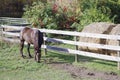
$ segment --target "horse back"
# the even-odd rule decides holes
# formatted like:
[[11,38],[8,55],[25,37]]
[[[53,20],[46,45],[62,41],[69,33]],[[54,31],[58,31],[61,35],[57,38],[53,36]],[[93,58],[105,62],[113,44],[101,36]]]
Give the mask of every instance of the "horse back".
[[30,44],[34,44],[34,46],[40,46],[43,42],[43,35],[38,29],[34,29],[27,27],[26,27],[22,29],[20,33],[20,39],[25,41]]

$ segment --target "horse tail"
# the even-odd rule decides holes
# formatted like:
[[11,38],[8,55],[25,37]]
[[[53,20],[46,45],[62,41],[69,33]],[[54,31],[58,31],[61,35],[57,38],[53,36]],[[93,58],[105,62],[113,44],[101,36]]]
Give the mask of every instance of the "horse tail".
[[20,40],[23,40],[23,36],[24,28],[20,31]]
[[41,33],[38,29],[35,33],[35,43],[38,43],[36,45],[40,48],[43,42],[43,33]]
[[42,45],[44,40],[43,37],[43,33],[38,30],[38,43],[40,48],[41,46]]

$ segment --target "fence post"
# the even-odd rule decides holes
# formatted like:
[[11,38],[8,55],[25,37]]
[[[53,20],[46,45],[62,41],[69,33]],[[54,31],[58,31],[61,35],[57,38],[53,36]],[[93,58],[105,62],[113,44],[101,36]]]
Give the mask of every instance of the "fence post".
[[5,30],[4,26],[2,29],[2,40],[5,36],[5,34],[3,34],[3,33]]
[[[118,70],[120,70],[120,61],[118,61]],[[118,51],[117,54],[118,57],[120,57],[120,51]],[[119,45],[120,47],[120,40],[118,40]]]
[[2,35],[3,29],[0,25],[0,38],[2,38],[3,34]]
[[1,40],[1,46],[4,40],[5,35],[3,33],[5,30],[6,29],[2,27],[1,30],[1,34],[0,32],[1,36],[0,34]]
[[[47,55],[47,49],[45,47],[44,51],[44,55]],[[43,36],[46,37],[46,33],[43,33]],[[43,44],[46,45],[46,42],[45,39]]]
[[[75,54],[75,62],[78,62],[78,54]],[[77,40],[77,36],[75,36],[74,39],[75,43]],[[75,49],[78,50],[78,45],[75,45]]]

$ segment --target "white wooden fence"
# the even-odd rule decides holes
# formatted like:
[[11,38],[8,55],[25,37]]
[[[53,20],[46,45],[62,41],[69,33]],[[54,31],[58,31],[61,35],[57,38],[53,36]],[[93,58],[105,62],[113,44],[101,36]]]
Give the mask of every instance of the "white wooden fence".
[[17,18],[5,17],[0,17],[0,24],[7,24],[11,25],[9,24],[13,25],[20,24],[18,25],[22,24],[20,25],[25,25],[29,24],[27,20],[24,18]]
[[[77,50],[70,49],[66,48],[62,48],[58,47],[50,46],[44,44],[42,47],[46,49],[54,50],[64,52],[70,53],[72,54],[85,56],[92,57],[96,58],[101,59],[107,60],[114,61],[118,62],[118,69],[120,69],[120,46],[106,45],[103,44],[89,43],[76,41],[66,40],[61,39],[53,38],[44,37],[44,41],[53,42],[57,42],[62,43],[69,44],[77,46],[83,46],[92,47],[99,48],[103,49],[114,50],[118,52],[118,56],[113,56],[105,55],[97,53],[88,52]],[[85,33],[79,32],[65,31],[57,30],[43,29],[39,29],[40,31],[44,33],[55,34],[59,34],[71,36],[78,37],[82,36],[83,37],[87,37],[98,38],[107,39],[116,40],[120,41],[120,36],[118,35],[109,35],[101,34]],[[19,26],[14,26],[2,25],[2,28],[8,28],[17,30],[21,30],[23,27],[21,26],[17,27]],[[5,35],[14,36],[18,37],[19,35],[19,33],[14,33],[3,31],[2,34]],[[12,42],[19,42],[19,40],[16,40],[3,37],[4,40]],[[74,59],[77,59],[77,55],[76,58]]]

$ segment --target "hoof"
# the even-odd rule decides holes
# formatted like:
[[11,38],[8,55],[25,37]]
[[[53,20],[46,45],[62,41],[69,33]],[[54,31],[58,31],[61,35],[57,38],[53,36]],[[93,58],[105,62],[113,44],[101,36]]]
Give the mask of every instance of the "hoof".
[[31,56],[29,56],[29,58],[34,58]]
[[27,56],[23,55],[22,54],[22,58],[25,58]]
[[40,61],[37,61],[37,63],[40,63]]

